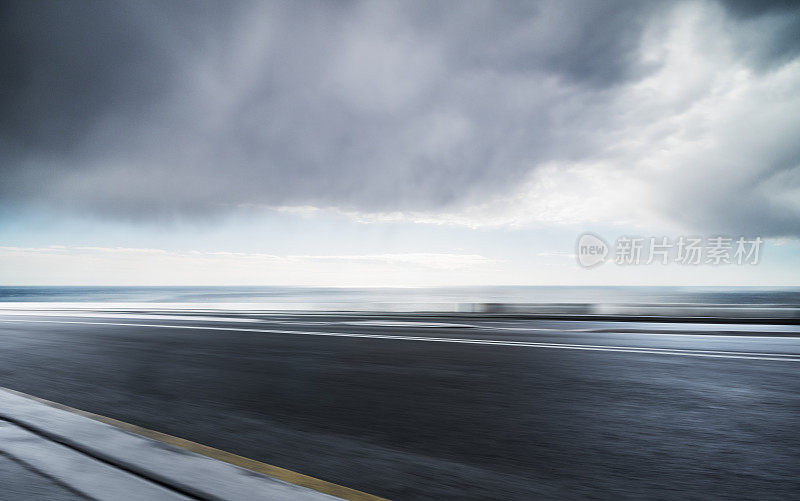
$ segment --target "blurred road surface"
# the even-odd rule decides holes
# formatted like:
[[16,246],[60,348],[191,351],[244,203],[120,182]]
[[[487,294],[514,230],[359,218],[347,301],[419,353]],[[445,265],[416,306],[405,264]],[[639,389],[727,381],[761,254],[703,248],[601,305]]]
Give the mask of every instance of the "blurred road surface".
[[120,313],[0,315],[0,385],[187,439],[360,490],[395,499],[552,499],[607,498],[788,499],[800,494],[800,330],[797,326],[521,320],[470,316],[279,314],[205,314],[196,316]]

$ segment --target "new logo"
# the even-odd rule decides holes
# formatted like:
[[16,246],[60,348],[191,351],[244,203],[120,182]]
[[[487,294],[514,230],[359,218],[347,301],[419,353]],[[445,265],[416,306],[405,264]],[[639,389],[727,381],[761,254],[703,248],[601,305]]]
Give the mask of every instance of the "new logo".
[[576,255],[579,265],[585,268],[591,268],[603,263],[609,255],[609,246],[600,236],[588,232],[580,235],[577,241],[576,248]]

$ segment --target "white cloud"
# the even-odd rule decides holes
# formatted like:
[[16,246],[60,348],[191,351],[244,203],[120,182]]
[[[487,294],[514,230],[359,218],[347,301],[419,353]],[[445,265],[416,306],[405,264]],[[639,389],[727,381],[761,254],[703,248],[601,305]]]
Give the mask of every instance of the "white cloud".
[[476,254],[430,253],[397,253],[354,255],[280,255],[219,251],[205,252],[197,251],[179,252],[160,249],[153,249],[57,246],[59,247],[0,247],[0,280],[4,283],[74,284],[152,284],[211,285],[215,284],[262,285],[345,285],[356,286],[379,285],[435,285],[453,280],[453,272],[483,273],[496,261]]

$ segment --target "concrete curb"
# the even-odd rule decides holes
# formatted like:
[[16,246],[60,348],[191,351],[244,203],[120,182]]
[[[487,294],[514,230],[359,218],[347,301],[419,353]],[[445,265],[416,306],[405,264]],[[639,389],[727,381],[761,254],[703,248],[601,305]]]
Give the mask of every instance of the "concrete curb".
[[[6,421],[5,432],[15,439],[7,441],[0,430],[0,450],[5,453],[95,499],[140,499],[133,486],[123,490],[122,485],[142,485],[152,493],[170,491],[163,496],[150,495],[142,499],[203,499],[219,501],[240,500],[305,500],[312,501],[341,498],[359,500],[376,500],[380,498],[180,439],[47,401],[5,388],[0,388],[0,420]],[[69,468],[70,462],[64,458],[80,459],[83,468]],[[100,478],[107,487],[107,495],[98,495],[104,488],[96,483]],[[119,492],[129,492],[129,496],[120,497]],[[306,485],[291,482],[294,477]],[[281,478],[266,472],[283,474]]]
[[103,462],[85,455],[73,449],[46,439],[39,435],[6,421],[0,421],[0,448],[4,454],[38,472],[58,483],[93,499],[124,499],[130,501],[148,501],[153,500],[176,501],[185,501],[191,499],[179,493]]

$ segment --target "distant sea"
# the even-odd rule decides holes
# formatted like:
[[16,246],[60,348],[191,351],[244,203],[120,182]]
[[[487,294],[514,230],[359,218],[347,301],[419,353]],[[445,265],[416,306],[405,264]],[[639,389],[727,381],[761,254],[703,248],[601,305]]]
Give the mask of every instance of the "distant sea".
[[800,303],[800,288],[710,287],[574,287],[534,286],[478,287],[400,288],[324,288],[302,287],[134,287],[56,286],[0,286],[0,303],[53,303],[196,304],[202,306],[239,307],[265,309],[360,310],[449,311],[468,308],[477,304],[611,304],[752,305],[797,307]]

